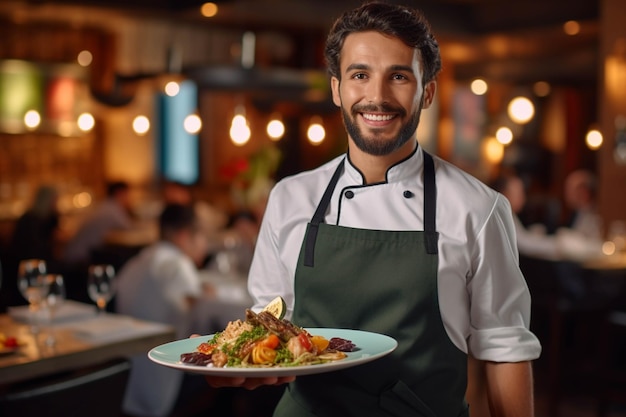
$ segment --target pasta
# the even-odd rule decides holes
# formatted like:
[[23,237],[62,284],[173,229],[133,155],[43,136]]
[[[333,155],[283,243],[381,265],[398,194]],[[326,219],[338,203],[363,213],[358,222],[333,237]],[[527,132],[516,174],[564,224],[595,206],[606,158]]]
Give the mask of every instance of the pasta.
[[257,314],[247,309],[245,321],[238,320],[230,322],[224,330],[215,334],[211,339],[198,345],[195,352],[183,353],[180,362],[192,365],[222,367],[261,367],[310,365],[340,360],[347,356],[345,352],[353,351],[356,347],[351,341],[340,338],[333,338],[328,340],[321,336],[314,335],[286,320],[278,319],[267,311],[263,311]]

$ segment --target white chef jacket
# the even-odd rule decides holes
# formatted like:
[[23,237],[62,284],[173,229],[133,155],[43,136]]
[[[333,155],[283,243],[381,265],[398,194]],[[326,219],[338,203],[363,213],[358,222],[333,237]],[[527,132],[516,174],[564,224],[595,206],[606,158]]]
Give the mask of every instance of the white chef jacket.
[[[437,196],[436,226],[439,236],[438,288],[440,309],[445,328],[452,342],[461,350],[479,359],[500,362],[515,362],[536,359],[542,350],[539,341],[529,329],[530,313],[530,296],[527,285],[518,265],[518,255],[511,209],[507,199],[462,170],[435,156]],[[287,318],[291,317],[294,305],[294,280],[298,257],[307,226],[340,160],[347,156],[342,155],[316,169],[283,179],[272,190],[261,227],[247,285],[255,303],[253,308],[258,310],[279,294],[284,297],[288,307]],[[365,185],[363,176],[348,160],[333,194],[325,223],[356,228],[384,230],[423,230],[423,154],[418,148],[411,156],[388,169],[385,182]]]

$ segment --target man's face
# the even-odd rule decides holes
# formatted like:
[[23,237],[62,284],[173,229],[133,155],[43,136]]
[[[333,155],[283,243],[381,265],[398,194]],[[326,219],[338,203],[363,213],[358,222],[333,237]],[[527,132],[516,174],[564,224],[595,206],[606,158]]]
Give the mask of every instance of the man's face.
[[422,108],[428,108],[432,102],[437,84],[433,81],[422,87],[422,72],[419,51],[404,44],[400,39],[370,31],[350,34],[345,40],[341,53],[341,81],[333,76],[331,83],[334,103],[341,108],[345,125],[351,140],[358,149],[370,155],[389,155],[407,143],[412,137],[418,125]]

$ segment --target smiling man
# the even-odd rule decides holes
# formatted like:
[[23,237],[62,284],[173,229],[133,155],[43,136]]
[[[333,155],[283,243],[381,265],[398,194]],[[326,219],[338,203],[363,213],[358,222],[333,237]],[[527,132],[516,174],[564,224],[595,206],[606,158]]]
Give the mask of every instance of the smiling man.
[[351,328],[390,335],[398,341],[398,348],[391,354],[371,363],[331,373],[293,378],[242,379],[206,378],[211,385],[253,388],[261,384],[290,383],[275,412],[275,416],[426,416],[449,417],[469,416],[469,407],[465,399],[468,354],[486,363],[488,401],[492,416],[533,416],[531,361],[539,356],[541,348],[537,339],[529,330],[530,296],[519,267],[511,209],[505,198],[458,168],[422,150],[415,135],[422,110],[431,106],[436,90],[436,77],[441,68],[439,48],[424,17],[418,10],[372,2],[346,13],[336,21],[327,39],[326,51],[334,103],[341,109],[348,136],[348,152],[314,170],[283,179],[272,189],[249,276],[249,286],[257,311],[279,294],[287,301],[287,318],[304,327]]

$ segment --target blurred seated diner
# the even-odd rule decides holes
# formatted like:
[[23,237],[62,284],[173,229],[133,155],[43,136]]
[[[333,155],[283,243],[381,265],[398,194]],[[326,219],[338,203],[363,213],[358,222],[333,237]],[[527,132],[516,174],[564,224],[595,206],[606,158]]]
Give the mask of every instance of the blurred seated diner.
[[59,268],[59,262],[57,250],[59,244],[63,239],[61,230],[59,226],[60,216],[58,206],[59,195],[57,189],[52,185],[45,184],[38,187],[30,206],[16,221],[9,239],[6,251],[3,255],[3,269],[5,280],[3,284],[1,301],[4,307],[12,305],[24,304],[25,301],[17,289],[16,282],[18,265],[21,260],[30,259],[41,259],[45,261],[50,271],[56,272]]
[[53,185],[40,185],[37,190],[31,206],[20,216],[15,224],[9,245],[12,254],[18,261],[24,259],[44,259],[48,265],[56,261],[57,257],[55,251],[58,242],[62,240],[59,225],[60,214],[58,207],[59,193]]
[[593,239],[587,234],[579,230],[562,227],[557,230],[555,234],[548,234],[542,224],[524,225],[519,216],[525,206],[527,196],[525,184],[521,178],[513,173],[503,173],[491,183],[492,188],[504,195],[510,203],[514,221],[517,245],[519,253],[526,256],[554,260],[561,260],[582,261],[602,257],[602,242],[598,239]]
[[191,187],[178,181],[164,180],[161,187],[162,201],[163,205],[176,203],[178,204],[193,205],[198,222],[200,228],[207,238],[209,246],[209,252],[212,252],[217,244],[218,236],[225,228],[228,222],[228,215],[224,212],[206,201],[196,198]]
[[127,230],[132,228],[134,223],[131,213],[130,196],[130,189],[129,184],[123,181],[117,181],[107,184],[106,198],[98,204],[84,219],[73,236],[67,242],[63,256],[64,261],[70,264],[84,265],[92,262],[92,251],[103,245],[108,232],[116,230]]
[[595,174],[588,170],[580,169],[572,172],[566,177],[564,187],[564,199],[567,207],[571,212],[570,217],[564,226],[584,236],[590,240],[597,242],[601,241],[603,236],[602,230],[603,226],[603,222],[601,217],[597,211],[596,203],[597,191],[597,180]]
[[[192,308],[199,298],[212,296],[212,288],[203,285],[198,276],[198,269],[206,254],[206,237],[201,229],[193,205],[167,204],[159,217],[159,240],[146,248],[128,261],[118,273],[117,312],[146,320],[172,325],[177,330],[177,338],[186,338],[191,334]],[[154,417],[166,416],[172,411],[183,381],[183,373],[156,365],[148,360],[145,355],[139,355],[132,358],[132,369],[124,404],[124,412],[131,416]]]

